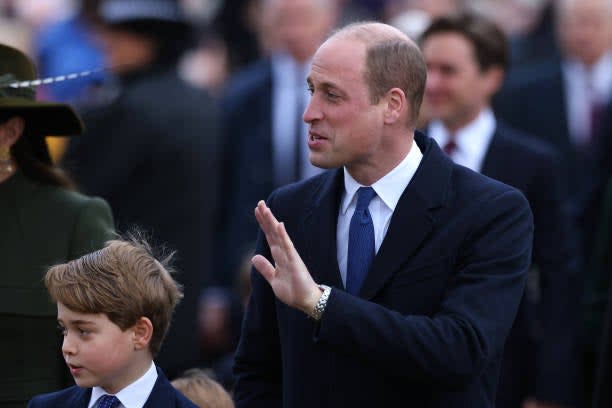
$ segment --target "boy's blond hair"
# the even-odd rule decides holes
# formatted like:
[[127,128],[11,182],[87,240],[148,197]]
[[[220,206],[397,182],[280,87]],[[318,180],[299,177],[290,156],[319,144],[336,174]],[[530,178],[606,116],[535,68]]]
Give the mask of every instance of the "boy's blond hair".
[[234,404],[230,395],[223,387],[203,370],[197,368],[193,368],[184,372],[181,376],[171,382],[174,387],[200,408],[234,408]]
[[149,347],[153,356],[157,354],[170,324],[173,310],[183,296],[180,285],[171,277],[172,269],[167,265],[172,255],[160,262],[155,259],[148,244],[142,239],[131,237],[126,240],[112,240],[107,242],[104,248],[67,263],[57,265],[50,268],[45,277],[45,284],[53,301],[62,303],[69,309],[79,313],[104,314],[123,331],[131,327],[142,317],[147,317],[152,322],[153,332]]

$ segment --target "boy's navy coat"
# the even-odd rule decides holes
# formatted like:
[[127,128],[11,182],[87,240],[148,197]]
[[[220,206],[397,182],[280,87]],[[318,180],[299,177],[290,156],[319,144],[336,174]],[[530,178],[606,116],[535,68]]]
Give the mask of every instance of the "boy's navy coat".
[[[38,396],[32,399],[26,408],[87,408],[91,394],[91,388],[83,388],[76,386],[75,386],[56,392]],[[157,368],[158,376],[153,389],[143,408],[197,408],[197,406],[190,401],[173,387],[159,368]]]

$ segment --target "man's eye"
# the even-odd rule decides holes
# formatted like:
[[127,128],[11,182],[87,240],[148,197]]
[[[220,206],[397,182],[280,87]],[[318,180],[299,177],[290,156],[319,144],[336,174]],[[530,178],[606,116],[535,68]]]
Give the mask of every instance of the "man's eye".
[[311,87],[307,87],[307,90],[311,96],[314,92],[314,89]]

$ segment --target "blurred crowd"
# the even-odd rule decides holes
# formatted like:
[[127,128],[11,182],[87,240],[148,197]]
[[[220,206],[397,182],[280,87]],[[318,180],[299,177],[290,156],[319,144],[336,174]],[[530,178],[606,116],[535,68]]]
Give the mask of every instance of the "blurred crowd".
[[[490,105],[495,117],[553,152],[557,171],[533,170],[543,178],[537,189],[555,188],[557,202],[542,202],[541,211],[555,216],[536,215],[536,234],[552,236],[534,261],[521,311],[507,347],[512,352],[501,380],[497,407],[603,407],[610,403],[612,359],[610,284],[612,277],[612,145],[612,0],[149,0],[150,7],[140,7],[141,0],[0,0],[0,42],[21,49],[35,60],[42,78],[82,73],[77,79],[48,81],[37,89],[39,99],[71,103],[83,117],[86,133],[71,138],[47,137],[53,160],[70,173],[83,193],[104,198],[110,205],[118,232],[136,225],[151,236],[152,241],[177,251],[178,280],[184,285],[184,296],[157,362],[172,379],[191,367],[206,368],[230,392],[233,384],[231,369],[249,289],[250,261],[257,233],[253,207],[278,187],[321,172],[308,162],[307,126],[301,118],[309,99],[306,79],[312,54],[332,29],[353,21],[376,20],[392,24],[417,41],[435,18],[467,10],[484,15],[497,24],[506,37],[510,56]],[[440,72],[429,77],[420,121],[422,130],[432,134],[437,123],[453,116],[477,91],[480,81],[471,89],[428,82],[462,67],[429,65]],[[519,160],[515,164],[517,172],[531,164]]]

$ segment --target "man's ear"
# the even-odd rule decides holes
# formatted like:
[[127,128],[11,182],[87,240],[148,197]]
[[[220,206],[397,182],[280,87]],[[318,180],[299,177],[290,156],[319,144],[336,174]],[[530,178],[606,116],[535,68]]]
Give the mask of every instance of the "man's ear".
[[385,103],[384,123],[388,125],[396,123],[400,118],[404,116],[404,111],[409,108],[407,102],[406,97],[403,91],[399,88],[393,88],[388,91],[384,97]]
[[151,321],[146,317],[140,317],[132,328],[133,332],[133,341],[135,350],[143,349],[148,347],[152,337],[153,333],[153,326]]
[[501,87],[503,83],[505,75],[505,72],[503,68],[499,66],[493,66],[486,70],[483,74],[483,83],[486,89],[485,92],[489,98],[493,96]]
[[5,122],[2,126],[4,131],[0,132],[0,144],[10,147],[14,145],[19,138],[23,133],[25,126],[25,120],[19,116],[15,116]]

